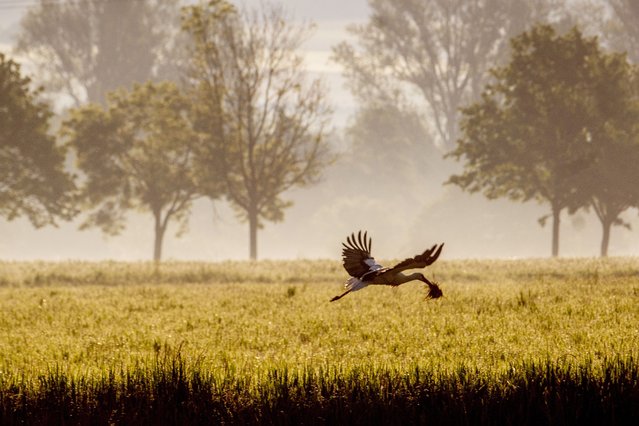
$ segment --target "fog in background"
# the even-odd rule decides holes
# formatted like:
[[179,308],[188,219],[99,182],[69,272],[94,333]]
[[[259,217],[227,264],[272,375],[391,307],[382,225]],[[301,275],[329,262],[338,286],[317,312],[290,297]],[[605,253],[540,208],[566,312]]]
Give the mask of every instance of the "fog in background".
[[[442,259],[550,257],[551,224],[541,227],[536,220],[550,212],[547,205],[513,202],[503,199],[488,201],[481,195],[470,195],[455,187],[443,184],[450,174],[461,169],[452,159],[443,160],[441,151],[433,150],[430,143],[416,143],[405,150],[406,162],[398,162],[388,152],[367,151],[365,156],[379,156],[379,161],[362,165],[357,161],[365,147],[354,147],[343,130],[351,121],[356,108],[355,102],[344,84],[340,67],[330,60],[331,47],[350,36],[344,29],[348,24],[366,22],[369,11],[366,0],[281,0],[282,4],[299,20],[316,22],[317,28],[313,37],[304,45],[306,64],[312,76],[321,76],[330,87],[330,101],[334,110],[332,144],[340,155],[337,161],[326,170],[321,181],[315,185],[290,191],[286,196],[295,203],[286,211],[284,221],[279,223],[266,222],[258,237],[259,259],[340,258],[341,242],[353,231],[367,230],[373,239],[373,255],[380,259],[393,259],[411,256],[435,243],[445,242]],[[0,218],[0,260],[150,260],[153,248],[153,221],[149,214],[131,214],[126,229],[120,236],[106,237],[97,229],[78,231],[78,225],[83,219],[35,230],[25,217],[10,222]],[[236,219],[235,213],[225,201],[201,200],[196,202],[192,211],[188,232],[176,239],[176,228],[169,226],[164,242],[163,259],[215,261],[248,258],[248,226]],[[598,256],[602,228],[594,214],[581,211],[572,216],[564,214],[560,231],[560,257]],[[611,256],[636,256],[639,252],[639,216],[636,209],[630,209],[622,216],[634,229],[613,228],[609,252]],[[19,21],[29,2],[12,1],[0,4],[0,50],[7,53],[19,28]],[[245,1],[248,6],[259,5],[259,0]]]

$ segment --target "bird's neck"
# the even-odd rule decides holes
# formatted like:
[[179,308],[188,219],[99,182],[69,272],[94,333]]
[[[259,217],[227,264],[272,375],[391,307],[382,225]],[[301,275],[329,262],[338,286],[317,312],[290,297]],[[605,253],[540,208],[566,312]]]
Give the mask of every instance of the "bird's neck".
[[422,274],[417,272],[416,273],[408,274],[404,274],[400,272],[396,275],[395,282],[399,284],[402,284],[410,281],[417,280],[422,280]]

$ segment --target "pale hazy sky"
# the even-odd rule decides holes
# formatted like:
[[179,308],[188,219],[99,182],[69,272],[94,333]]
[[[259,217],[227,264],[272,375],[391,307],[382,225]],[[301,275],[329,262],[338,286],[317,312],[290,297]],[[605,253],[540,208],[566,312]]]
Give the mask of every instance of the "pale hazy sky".
[[[311,20],[317,23],[320,27],[329,28],[335,24],[342,24],[348,22],[365,20],[368,13],[367,0],[271,0],[271,2],[283,5],[296,19]],[[21,16],[29,5],[38,4],[37,0],[0,0],[0,41],[6,44],[8,36],[15,32]],[[233,3],[252,7],[257,6],[264,0],[245,0]],[[325,35],[318,34],[317,41],[321,44],[321,40]],[[65,0],[47,0],[51,2],[62,2]]]

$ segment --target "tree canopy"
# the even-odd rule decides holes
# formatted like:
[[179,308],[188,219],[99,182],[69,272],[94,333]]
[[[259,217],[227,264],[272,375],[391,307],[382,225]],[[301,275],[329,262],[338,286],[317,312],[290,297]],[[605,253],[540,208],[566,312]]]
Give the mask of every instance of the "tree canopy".
[[65,150],[57,146],[54,137],[49,134],[49,120],[52,114],[48,105],[40,99],[41,89],[34,90],[30,88],[31,80],[21,74],[19,64],[0,53],[0,215],[10,220],[25,215],[35,227],[39,227],[48,224],[55,225],[58,218],[69,219],[75,214],[73,203],[73,192],[75,188],[72,176],[64,170]]
[[565,209],[573,211],[587,204],[589,199],[579,179],[592,160],[590,145],[595,125],[602,118],[595,115],[601,105],[595,89],[607,75],[598,72],[598,66],[604,56],[600,49],[596,38],[585,38],[577,28],[560,36],[549,26],[538,26],[512,40],[512,58],[506,66],[493,70],[494,82],[486,86],[480,101],[463,110],[462,129],[463,134],[451,155],[458,160],[465,159],[464,172],[451,177],[449,182],[471,192],[482,191],[488,198],[503,197],[524,201],[534,199],[549,204],[553,221],[552,254],[558,256],[560,212]]
[[240,218],[249,222],[250,259],[257,259],[257,231],[265,221],[278,221],[283,219],[285,209],[292,204],[281,196],[291,188],[304,186],[314,182],[331,159],[325,138],[326,128],[330,112],[326,102],[326,94],[319,80],[308,82],[301,57],[295,52],[309,33],[309,27],[290,24],[281,7],[264,5],[258,10],[236,9],[227,2],[218,0],[188,8],[185,15],[184,28],[190,34],[192,46],[189,78],[197,104],[199,129],[206,131],[214,181],[220,178],[214,168],[221,163],[226,197],[238,211]]
[[579,177],[579,189],[590,201],[587,207],[592,207],[602,225],[601,256],[607,256],[612,225],[631,227],[620,218],[622,213],[631,207],[639,207],[639,166],[639,90],[639,67],[630,64],[625,54],[608,54],[601,58],[596,67],[597,77],[593,89],[596,101],[592,114],[592,121],[588,129],[589,142],[587,149],[590,161]]
[[61,2],[40,0],[39,4],[29,9],[22,21],[16,47],[18,52],[26,55],[37,65],[41,79],[49,91],[65,93],[78,106],[85,102],[104,102],[106,93],[122,87],[129,87],[135,82],[142,83],[157,77],[164,77],[169,69],[166,64],[171,54],[172,40],[177,30],[179,11],[179,0],[139,0],[133,1],[111,0],[72,0]]
[[543,0],[528,1],[482,0],[478,1],[454,0],[417,1],[413,0],[370,0],[372,14],[368,24],[351,27],[351,31],[357,38],[357,46],[344,41],[334,48],[334,58],[345,68],[345,75],[353,92],[363,107],[378,99],[387,102],[424,100],[426,107],[419,111],[428,118],[427,122],[432,124],[431,130],[445,151],[452,147],[457,137],[460,106],[476,98],[485,83],[488,69],[504,55],[508,39],[522,31],[532,22],[545,18],[552,2]]
[[108,234],[117,234],[125,227],[126,214],[131,209],[153,214],[155,235],[154,258],[158,262],[161,258],[163,237],[170,221],[176,221],[184,228],[192,202],[201,195],[195,171],[196,156],[200,137],[194,129],[190,120],[191,102],[171,83],[147,83],[143,85],[137,85],[129,92],[122,90],[112,93],[107,99],[107,107],[91,104],[72,111],[71,118],[65,122],[63,132],[76,152],[78,167],[86,175],[82,189],[86,206],[91,211],[82,227],[98,227]]

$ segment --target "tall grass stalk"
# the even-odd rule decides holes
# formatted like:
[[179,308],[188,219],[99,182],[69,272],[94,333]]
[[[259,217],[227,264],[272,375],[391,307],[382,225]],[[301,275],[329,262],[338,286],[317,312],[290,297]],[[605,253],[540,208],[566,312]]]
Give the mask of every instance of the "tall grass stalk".
[[347,370],[333,368],[269,369],[256,376],[237,374],[231,370],[217,373],[201,369],[197,363],[188,363],[177,353],[126,371],[109,371],[93,379],[69,376],[55,369],[33,380],[23,376],[3,377],[0,381],[0,424],[193,424],[249,423],[308,424],[332,423],[355,424],[508,424],[529,425],[552,424],[630,424],[639,417],[639,365],[634,357],[610,359],[596,367],[589,363],[578,365],[548,361],[536,361],[513,365],[506,372],[486,372],[461,365],[449,373],[416,366],[407,372],[391,368],[369,368],[364,366]]

